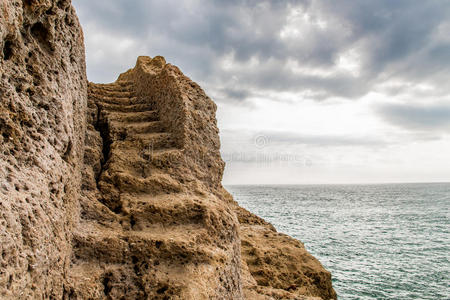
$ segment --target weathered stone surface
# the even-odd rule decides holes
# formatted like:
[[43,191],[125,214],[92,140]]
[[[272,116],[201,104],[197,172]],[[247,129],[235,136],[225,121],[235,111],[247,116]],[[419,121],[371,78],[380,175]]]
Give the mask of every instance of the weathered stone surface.
[[219,151],[220,145],[215,116],[216,106],[200,87],[161,57],[139,57],[135,68],[121,74],[116,82],[109,84],[88,84],[85,75],[83,40],[81,30],[69,1],[10,0],[1,2],[0,35],[0,93],[0,180],[0,299],[316,299],[336,299],[329,274],[306,250],[301,243],[287,236],[276,232],[272,225],[239,207],[221,184],[224,164]]
[[0,299],[35,299],[62,298],[65,292],[66,273],[70,263],[73,224],[78,218],[78,197],[80,189],[80,167],[82,162],[86,104],[86,82],[83,37],[76,15],[69,1],[1,0],[0,6],[0,203]]
[[165,63],[162,57],[154,58],[140,57],[136,68],[120,76],[118,81],[112,84],[89,84],[88,123],[81,203],[81,220],[74,234],[72,267],[69,272],[72,297],[82,299],[108,297],[118,300],[123,296],[133,299],[242,299],[242,290],[240,276],[240,241],[238,235],[238,221],[230,202],[226,201],[226,193],[220,184],[224,164],[220,157],[214,104],[198,86],[194,84],[175,67]]
[[243,273],[245,295],[247,299],[257,299],[255,295],[264,296],[269,296],[276,299],[302,299],[306,296],[322,299],[337,299],[331,283],[331,274],[323,268],[319,261],[306,251],[302,243],[284,234],[278,233],[271,224],[241,208],[236,208],[240,223],[240,235],[242,247]]

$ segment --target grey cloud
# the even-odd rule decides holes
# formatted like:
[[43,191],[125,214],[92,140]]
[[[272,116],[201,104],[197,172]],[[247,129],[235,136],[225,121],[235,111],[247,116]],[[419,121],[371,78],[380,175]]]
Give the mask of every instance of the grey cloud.
[[[286,131],[269,131],[247,132],[230,130],[226,130],[221,133],[222,139],[227,140],[227,144],[237,143],[244,147],[255,148],[262,146],[264,146],[259,148],[283,147],[308,146],[331,147],[336,147],[349,146],[353,147],[357,146],[368,147],[380,147],[388,145],[389,142],[381,138],[377,138],[366,136],[353,136],[331,135],[309,135]],[[240,137],[240,139],[236,141],[236,137]]]
[[448,43],[435,36],[440,25],[448,22],[450,14],[450,5],[441,1],[385,1],[339,1],[335,2],[319,1],[321,4],[320,8],[325,9],[326,14],[334,15],[344,22],[348,22],[351,29],[351,35],[348,41],[349,45],[360,43],[364,44],[364,68],[366,75],[375,78],[381,76],[380,80],[388,80],[399,78],[417,82],[439,80],[443,75],[437,73],[450,70],[450,60],[446,59],[449,54],[445,52]]
[[227,99],[229,99],[239,101],[241,102],[246,100],[246,99],[252,95],[248,90],[240,88],[235,88],[232,87],[228,88],[224,88],[219,91],[224,94],[224,98]]
[[383,104],[376,109],[378,113],[383,119],[392,124],[406,129],[422,131],[439,130],[450,132],[450,104],[419,105],[397,104]]
[[[73,2],[77,8],[83,24],[95,24],[95,29],[105,33],[134,40],[140,46],[130,50],[129,55],[133,57],[144,54],[153,55],[162,54],[195,80],[204,82],[208,85],[231,85],[230,78],[234,76],[239,78],[238,86],[225,87],[231,91],[227,99],[234,100],[233,89],[245,95],[266,90],[307,91],[331,97],[358,98],[369,92],[376,84],[395,79],[400,79],[417,83],[425,82],[437,88],[433,93],[445,94],[450,90],[444,83],[450,67],[450,44],[436,36],[439,27],[450,19],[450,4],[440,0],[421,1],[417,0],[343,1],[302,1],[294,0],[284,1],[270,0],[197,1],[97,0],[77,0]],[[294,74],[286,67],[288,60],[292,60],[307,68],[333,68],[340,53],[355,47],[359,48],[362,66],[360,75],[354,76],[349,74],[335,73],[328,76]],[[293,8],[304,8],[312,20],[324,20],[329,24],[324,28],[312,28],[297,39],[284,40],[279,36]],[[101,69],[105,72],[93,71],[88,74],[95,81],[103,81],[107,72],[116,74],[123,71],[125,62],[109,65],[107,60],[102,60],[88,70]],[[252,68],[233,70],[223,69],[219,62],[224,56],[233,53],[237,63],[245,64],[253,57],[257,57],[260,63]]]
[[374,147],[387,145],[385,141],[380,139],[374,139],[370,137],[365,136],[359,137],[345,136],[331,135],[305,135],[297,134],[289,132],[266,132],[262,134],[268,139],[268,143],[277,145],[278,144],[301,145],[320,146],[325,147],[348,146],[366,146]]
[[355,98],[364,95],[367,91],[367,86],[370,81],[362,81],[347,74],[337,74],[334,76],[325,77],[303,74],[296,74],[289,70],[276,65],[272,65],[265,68],[256,74],[241,75],[242,79],[241,83],[247,83],[251,87],[255,86],[277,91],[291,91],[295,92],[306,91],[312,91],[323,94],[327,95],[328,97],[333,96],[348,98]]

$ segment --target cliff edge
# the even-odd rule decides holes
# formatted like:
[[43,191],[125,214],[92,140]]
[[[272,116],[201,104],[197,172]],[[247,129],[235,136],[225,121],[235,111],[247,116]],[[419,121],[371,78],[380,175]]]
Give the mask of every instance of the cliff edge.
[[69,1],[24,1],[2,2],[0,25],[1,56],[0,151],[1,182],[0,265],[0,297],[7,299],[28,298],[59,299],[337,299],[331,284],[331,275],[308,253],[300,242],[276,231],[272,225],[238,206],[221,184],[224,164],[219,152],[220,144],[215,116],[216,106],[200,87],[162,57],[139,57],[135,67],[120,75],[116,82],[108,84],[87,83],[85,72],[83,37],[75,13]]

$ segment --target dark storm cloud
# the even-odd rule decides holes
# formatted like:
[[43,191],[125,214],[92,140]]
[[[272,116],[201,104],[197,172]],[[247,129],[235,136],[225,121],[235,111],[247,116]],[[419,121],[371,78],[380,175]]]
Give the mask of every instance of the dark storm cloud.
[[[133,56],[138,54],[163,55],[189,75],[208,86],[213,86],[230,90],[229,98],[243,97],[256,91],[260,92],[265,90],[302,92],[307,91],[325,98],[335,96],[347,98],[358,98],[371,91],[375,85],[395,79],[416,83],[426,83],[435,87],[433,93],[444,93],[449,92],[446,75],[450,69],[450,42],[448,38],[450,26],[450,4],[445,1],[398,0],[360,1],[277,1],[236,0],[230,1],[181,1],[75,0],[82,23],[106,34],[134,40],[138,48],[134,52],[143,51],[148,53],[129,53]],[[316,68],[333,70],[340,55],[351,49],[357,49],[361,66],[358,75],[342,72],[333,72],[326,76],[314,74],[294,74],[288,63],[293,61],[312,71]],[[225,55],[232,55],[235,63],[244,65],[256,57],[258,63],[247,68],[223,68],[222,61]],[[106,59],[96,63],[95,68],[118,74],[118,63],[108,65]],[[287,26],[299,30],[299,36],[284,38],[280,35]],[[301,9],[300,18],[292,17],[292,12]],[[91,72],[94,76],[102,77],[101,73]],[[101,82],[104,78],[92,78]],[[240,96],[232,91],[239,91]]]
[[353,42],[364,39],[368,42],[366,53],[370,61],[370,67],[374,70],[382,69],[387,64],[401,60],[408,56],[426,48],[432,42],[432,35],[438,25],[445,21],[450,7],[441,1],[423,1],[399,0],[395,1],[383,0],[381,1],[320,1],[319,9],[324,9],[326,14],[338,16],[341,21],[349,23],[351,32],[349,41]]
[[278,64],[270,64],[270,63],[260,69],[260,72],[255,74],[250,70],[243,71],[239,74],[240,82],[250,87],[257,87],[255,90],[267,89],[280,92],[287,91],[297,92],[308,91],[328,96],[338,96],[348,98],[353,98],[365,94],[368,88],[369,80],[361,80],[347,74],[336,74],[333,76],[328,76],[324,77],[307,74],[297,74],[285,68]]
[[395,104],[384,104],[386,105],[379,106],[377,110],[380,116],[391,124],[407,129],[421,131],[439,130],[441,131],[450,132],[450,104],[432,105],[417,105]]

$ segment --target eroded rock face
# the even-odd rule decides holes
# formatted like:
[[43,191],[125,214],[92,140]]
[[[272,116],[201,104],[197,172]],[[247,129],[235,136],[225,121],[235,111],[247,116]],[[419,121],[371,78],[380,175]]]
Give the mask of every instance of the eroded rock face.
[[126,295],[134,299],[311,299],[315,296],[333,300],[336,296],[331,286],[331,275],[306,251],[301,243],[285,235],[276,232],[272,225],[239,207],[221,185],[224,164],[219,153],[220,147],[215,117],[216,106],[199,87],[161,57],[139,57],[135,68],[121,74],[114,84],[89,84],[88,119],[81,205],[81,221],[74,235],[74,255],[71,273],[71,296],[78,298],[100,298],[106,296],[116,299]]
[[[124,296],[130,299],[242,299],[242,290],[240,276],[240,243],[238,235],[238,221],[231,205],[226,200],[220,182],[223,166],[219,153],[219,144],[214,116],[215,105],[198,86],[194,84],[175,67],[165,63],[161,56],[151,60],[147,57],[141,57],[136,68],[120,76],[118,81],[112,84],[89,84],[88,120],[81,206],[81,221],[74,234],[72,267],[70,271],[71,297],[80,299],[109,297],[113,299],[119,299]],[[204,156],[204,160],[200,161],[199,155]]]
[[331,280],[331,274],[325,270],[318,260],[308,253],[301,242],[281,233],[276,232],[275,228],[269,223],[240,207],[235,207],[240,223],[240,234],[242,249],[243,271],[245,298],[250,299],[312,299],[316,296],[320,299],[336,299],[336,294],[332,287]]
[[78,197],[80,189],[80,169],[82,160],[85,125],[86,81],[83,39],[76,15],[69,1],[1,0],[0,6],[0,203],[0,299],[21,299],[62,298],[65,290],[65,274],[70,264],[73,225],[78,219]]
[[276,231],[270,224],[239,207],[221,184],[224,164],[219,151],[220,145],[215,117],[216,107],[200,87],[161,57],[139,57],[135,67],[120,75],[116,82],[109,84],[88,84],[86,79],[82,33],[69,1],[10,0],[1,2],[0,35],[0,97],[0,201],[0,298],[9,299],[335,299],[330,274],[306,251],[301,243]]

